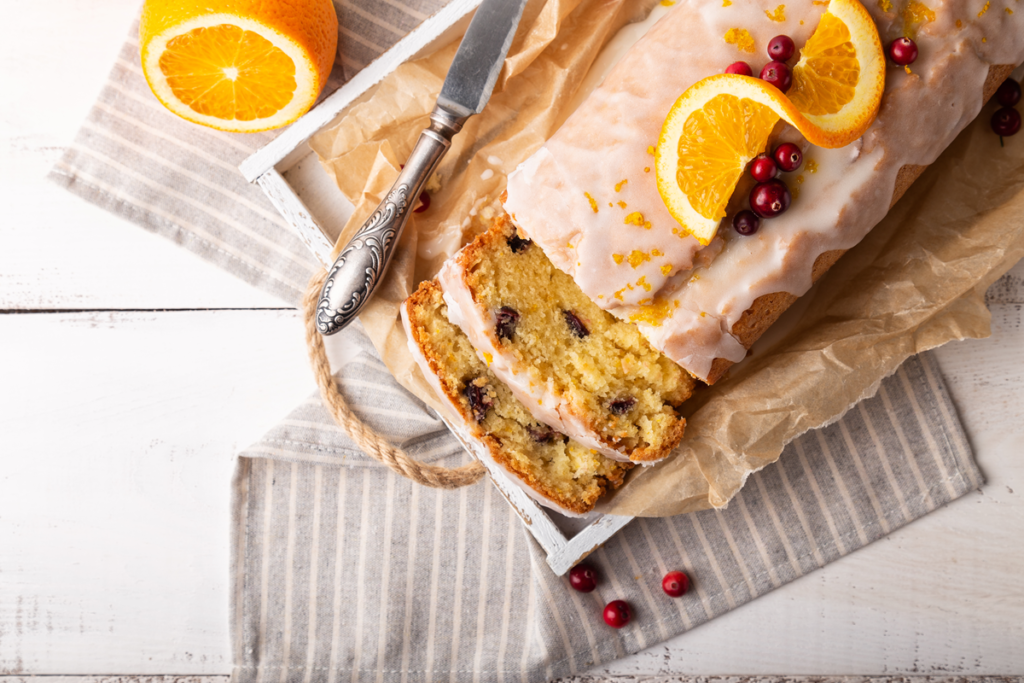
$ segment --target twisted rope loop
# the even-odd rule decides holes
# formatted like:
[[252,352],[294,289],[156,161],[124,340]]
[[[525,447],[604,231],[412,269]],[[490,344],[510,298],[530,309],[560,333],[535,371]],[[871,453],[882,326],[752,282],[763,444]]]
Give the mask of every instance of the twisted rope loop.
[[366,454],[382,463],[401,475],[417,483],[434,488],[451,489],[473,484],[480,480],[486,471],[478,460],[457,468],[448,468],[422,463],[412,458],[401,449],[393,446],[382,436],[361,420],[351,409],[341,394],[333,377],[322,337],[317,329],[315,321],[319,296],[327,275],[326,270],[313,274],[303,300],[303,310],[307,347],[313,372],[325,404],[337,423],[344,431]]

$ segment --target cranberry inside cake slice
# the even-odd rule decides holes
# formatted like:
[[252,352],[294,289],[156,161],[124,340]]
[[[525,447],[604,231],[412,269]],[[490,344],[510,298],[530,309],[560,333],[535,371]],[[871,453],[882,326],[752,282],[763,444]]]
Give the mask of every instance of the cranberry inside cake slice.
[[681,439],[686,422],[675,410],[691,393],[695,382],[688,373],[650,345],[632,323],[621,321],[594,304],[567,274],[555,267],[536,244],[521,237],[505,214],[492,227],[445,264],[439,276],[451,320],[461,327],[491,371],[504,382],[537,420],[612,458],[647,463],[666,457]]

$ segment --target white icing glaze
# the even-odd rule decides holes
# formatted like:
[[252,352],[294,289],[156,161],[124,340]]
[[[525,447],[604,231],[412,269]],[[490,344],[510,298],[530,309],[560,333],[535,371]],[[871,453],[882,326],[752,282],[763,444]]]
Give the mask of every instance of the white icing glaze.
[[457,254],[445,262],[437,278],[447,305],[449,321],[462,329],[480,358],[536,419],[583,445],[617,461],[629,462],[628,456],[603,444],[598,435],[587,428],[583,421],[569,410],[568,402],[554,390],[552,380],[535,381],[530,378],[527,370],[515,356],[498,343],[494,332],[496,321],[492,312],[475,302],[472,291],[465,284],[464,271]]
[[[507,209],[523,232],[541,246],[556,265],[569,273],[598,305],[625,319],[635,319],[652,344],[699,378],[707,378],[714,358],[741,360],[746,351],[729,330],[758,297],[779,291],[800,296],[810,288],[812,263],[822,252],[852,247],[887,213],[898,171],[904,164],[929,165],[980,110],[982,89],[990,65],[1024,62],[1024,8],[1018,0],[993,0],[981,17],[984,0],[925,0],[937,19],[919,26],[915,37],[921,54],[909,73],[889,67],[880,115],[862,139],[838,151],[805,146],[805,156],[818,166],[813,174],[807,165],[784,179],[800,193],[786,215],[764,222],[755,237],[739,237],[726,225],[719,231],[727,243],[717,257],[700,250],[696,240],[673,235],[675,224],[658,195],[649,147],[655,144],[667,109],[688,86],[738,60],[748,61],[756,74],[767,60],[763,50],[772,36],[785,33],[802,46],[824,11],[809,0],[786,1],[784,22],[773,22],[764,13],[778,3],[735,2],[723,9],[721,0],[689,0],[678,5],[643,37],[546,145],[509,176]],[[870,1],[865,5],[876,22],[884,45],[902,33],[903,23],[898,12],[909,0],[895,0],[889,14]],[[729,28],[747,29],[755,40],[755,54],[744,53],[722,39]],[[664,303],[668,318],[651,318],[638,304],[656,298]],[[641,211],[650,229],[624,223],[626,214]],[[632,267],[627,259],[634,249],[652,257]],[[596,214],[584,192],[595,198]],[[653,248],[664,256],[650,256]]]

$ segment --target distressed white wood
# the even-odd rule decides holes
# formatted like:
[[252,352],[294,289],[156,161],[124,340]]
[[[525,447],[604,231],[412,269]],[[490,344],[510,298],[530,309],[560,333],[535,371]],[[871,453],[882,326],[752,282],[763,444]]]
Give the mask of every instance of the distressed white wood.
[[[73,673],[223,673],[229,670],[228,612],[230,515],[229,500],[235,455],[316,390],[305,356],[304,329],[297,311],[99,312],[0,315],[0,455],[0,672]],[[241,339],[238,329],[255,331]]]
[[276,169],[270,169],[256,180],[274,206],[295,230],[305,245],[327,269],[332,265],[331,253],[334,244],[329,241],[319,223],[302,201],[291,189]]
[[453,38],[473,10],[480,4],[481,0],[453,0],[384,53],[286,130],[272,142],[245,160],[239,168],[250,183],[304,146],[307,151],[306,141],[321,128],[328,124],[347,107],[372,88],[386,75],[406,61],[424,53],[433,47],[442,45]]
[[[315,389],[306,372],[301,327],[290,311],[153,312],[116,314],[0,313],[0,399],[20,411],[0,426],[0,656],[0,672],[25,674],[0,678],[0,683],[28,683],[29,674],[187,673],[204,678],[58,677],[52,683],[225,683],[229,667],[227,643],[227,523],[230,458]],[[994,338],[949,345],[938,352],[939,361],[986,478],[985,488],[861,551],[666,644],[593,672],[603,681],[610,670],[623,683],[658,674],[936,674],[922,683],[956,683],[949,675],[1023,672],[1020,624],[1024,622],[1020,569],[1024,564],[1024,421],[1024,319],[1024,265],[989,291],[994,320]],[[72,138],[98,90],[138,7],[138,0],[66,0],[58,4],[7,2],[13,21],[0,22],[0,82],[6,90],[0,106],[0,310],[53,309],[256,307],[280,304],[195,257],[52,186],[42,176]],[[778,683],[781,679],[757,677],[709,683]],[[139,532],[141,523],[155,519],[162,536]],[[830,683],[872,683],[860,677]],[[232,332],[234,324],[245,325],[251,334]],[[119,482],[116,496],[103,481]],[[145,288],[124,286],[148,278]],[[906,683],[884,676],[878,683]]]

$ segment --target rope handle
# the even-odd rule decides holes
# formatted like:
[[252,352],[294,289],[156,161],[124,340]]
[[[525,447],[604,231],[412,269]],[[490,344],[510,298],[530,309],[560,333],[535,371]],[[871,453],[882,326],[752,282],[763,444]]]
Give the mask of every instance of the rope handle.
[[341,394],[333,377],[322,337],[316,327],[315,321],[319,296],[328,272],[323,269],[311,278],[303,300],[303,310],[307,347],[313,372],[323,400],[332,416],[345,433],[356,442],[363,452],[387,466],[399,474],[417,483],[434,488],[452,489],[473,484],[480,480],[486,472],[479,460],[456,468],[449,468],[422,463],[412,458],[401,449],[393,446],[382,436],[361,420],[351,409]]

